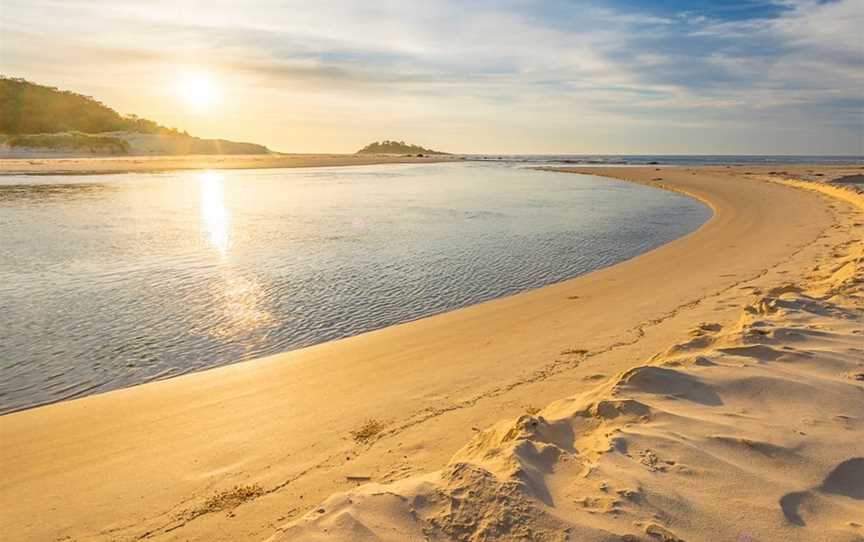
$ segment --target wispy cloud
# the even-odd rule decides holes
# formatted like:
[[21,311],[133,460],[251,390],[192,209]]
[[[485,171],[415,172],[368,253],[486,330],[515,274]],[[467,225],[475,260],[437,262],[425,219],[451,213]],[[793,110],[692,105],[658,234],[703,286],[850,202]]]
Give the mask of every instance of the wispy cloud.
[[[87,91],[106,89],[114,72],[139,85],[163,75],[168,65],[194,66],[222,73],[242,98],[258,103],[241,111],[245,116],[268,113],[250,120],[278,148],[305,150],[348,150],[376,136],[421,137],[423,143],[444,148],[536,152],[864,152],[864,46],[859,30],[864,24],[864,8],[858,0],[788,0],[721,3],[696,0],[650,3],[633,0],[589,1],[541,1],[335,2],[256,2],[254,6],[226,1],[97,2],[85,0],[34,2],[5,0],[1,28],[8,40],[0,65],[4,71]],[[218,124],[175,112],[166,96],[149,95],[159,114],[216,131]],[[277,119],[281,116],[308,127],[305,140]],[[141,107],[121,97],[119,89],[104,99]]]

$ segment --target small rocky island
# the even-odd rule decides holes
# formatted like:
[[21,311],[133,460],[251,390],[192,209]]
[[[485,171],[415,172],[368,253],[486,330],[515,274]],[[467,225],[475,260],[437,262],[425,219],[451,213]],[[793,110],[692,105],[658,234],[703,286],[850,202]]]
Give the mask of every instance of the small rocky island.
[[357,151],[356,154],[395,154],[404,155],[408,154],[415,155],[445,155],[450,153],[438,151],[411,144],[408,144],[403,141],[397,141],[385,140],[378,142],[374,142]]

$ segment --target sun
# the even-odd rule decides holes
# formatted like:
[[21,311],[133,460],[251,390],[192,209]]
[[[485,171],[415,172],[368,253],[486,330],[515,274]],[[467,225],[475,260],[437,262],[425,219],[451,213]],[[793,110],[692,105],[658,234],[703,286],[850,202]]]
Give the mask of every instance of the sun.
[[188,105],[196,109],[206,109],[212,106],[218,101],[219,95],[217,87],[211,78],[204,74],[196,73],[190,73],[181,76],[178,86],[179,93]]

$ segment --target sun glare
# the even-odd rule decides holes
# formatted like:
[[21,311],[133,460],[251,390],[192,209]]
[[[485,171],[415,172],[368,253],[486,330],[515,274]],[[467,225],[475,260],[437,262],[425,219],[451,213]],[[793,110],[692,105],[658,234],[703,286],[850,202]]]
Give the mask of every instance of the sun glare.
[[230,241],[230,219],[226,208],[223,187],[223,177],[219,174],[211,171],[207,171],[198,175],[200,190],[200,200],[202,227],[205,237],[222,258],[226,256]]
[[219,97],[217,88],[213,81],[205,75],[201,74],[188,74],[182,77],[178,85],[180,94],[189,106],[198,109],[204,109],[213,105],[217,102]]

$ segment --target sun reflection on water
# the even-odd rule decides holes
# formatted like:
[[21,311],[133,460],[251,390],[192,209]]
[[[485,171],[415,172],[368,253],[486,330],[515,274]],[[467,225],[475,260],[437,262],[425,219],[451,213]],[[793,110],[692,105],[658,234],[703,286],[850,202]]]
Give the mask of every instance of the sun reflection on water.
[[225,205],[224,188],[224,179],[221,175],[212,171],[207,171],[198,175],[200,186],[200,197],[202,228],[209,242],[219,253],[222,258],[226,257],[230,241],[230,218]]
[[[266,329],[274,323],[274,317],[267,309],[267,292],[255,281],[237,272],[229,265],[221,266],[220,279],[213,283],[210,293],[215,303],[211,318],[201,321],[199,331],[216,339],[244,344],[247,348],[252,347],[259,341],[266,338]],[[207,171],[197,175],[200,187],[200,210],[202,231],[209,245],[219,253],[221,259],[225,260],[231,243],[231,222],[226,203],[224,175],[216,172]]]
[[266,308],[266,294],[259,284],[244,277],[236,276],[230,276],[212,293],[220,299],[220,307],[217,311],[216,321],[211,323],[206,333],[210,336],[221,339],[237,339],[243,337],[248,340],[254,338],[258,329],[268,327],[274,323],[274,317]]

